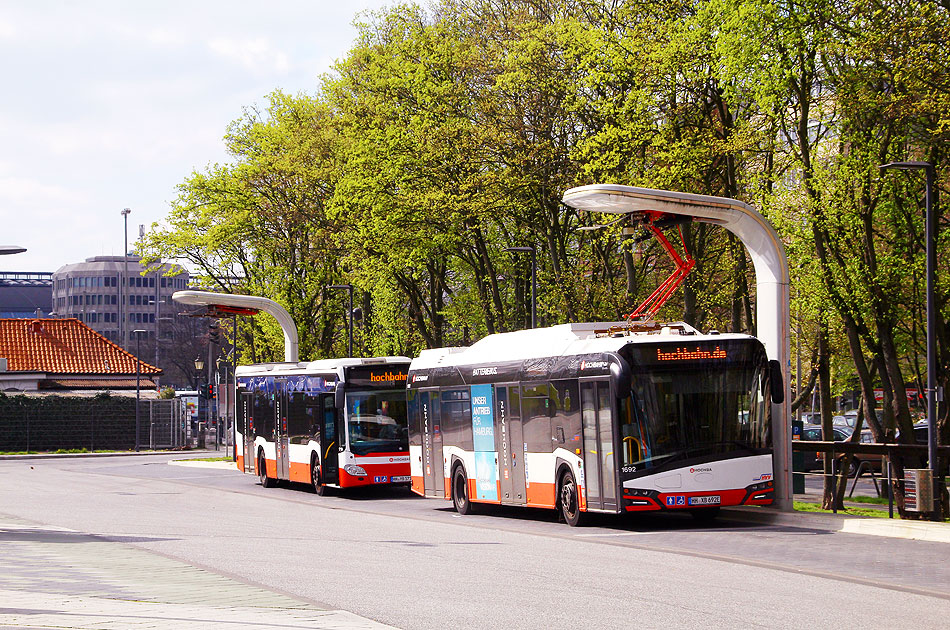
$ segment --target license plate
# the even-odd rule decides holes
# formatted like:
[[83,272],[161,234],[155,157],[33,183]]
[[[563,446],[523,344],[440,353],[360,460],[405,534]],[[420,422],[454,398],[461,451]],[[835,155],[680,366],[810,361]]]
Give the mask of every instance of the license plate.
[[720,496],[716,495],[714,496],[701,496],[689,497],[689,505],[709,505],[720,504],[721,500]]
[[411,476],[393,476],[391,479],[392,483],[403,483],[410,482],[411,480]]

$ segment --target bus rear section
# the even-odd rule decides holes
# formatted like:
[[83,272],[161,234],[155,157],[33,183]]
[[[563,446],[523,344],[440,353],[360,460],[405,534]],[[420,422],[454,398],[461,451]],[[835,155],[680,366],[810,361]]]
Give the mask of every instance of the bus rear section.
[[[602,324],[569,324],[556,327],[490,336],[499,338],[471,348],[427,351],[412,363],[409,374],[410,459],[413,491],[419,495],[449,499],[462,514],[481,503],[553,508],[571,525],[580,524],[585,513],[690,510],[697,516],[712,516],[721,505],[769,505],[773,495],[770,432],[770,367],[760,341],[744,335],[701,336],[684,324],[664,334],[639,335]],[[537,349],[562,347],[562,353],[551,356]]]
[[409,475],[405,383],[409,359],[404,357],[385,357],[372,359],[337,359],[295,364],[274,364],[238,368],[238,380],[236,457],[239,469],[257,475],[265,488],[281,480],[308,483],[321,495],[328,489],[409,483]]

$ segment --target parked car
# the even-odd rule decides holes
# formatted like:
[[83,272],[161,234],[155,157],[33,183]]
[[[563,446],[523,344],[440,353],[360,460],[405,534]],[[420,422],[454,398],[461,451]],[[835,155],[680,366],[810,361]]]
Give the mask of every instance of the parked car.
[[[823,465],[822,453],[818,452],[804,451],[804,471],[807,472],[812,470],[821,469]],[[821,428],[813,425],[803,427],[801,440],[810,441],[822,441],[822,432]],[[841,429],[834,428],[834,441],[844,441],[848,439],[849,434]]]

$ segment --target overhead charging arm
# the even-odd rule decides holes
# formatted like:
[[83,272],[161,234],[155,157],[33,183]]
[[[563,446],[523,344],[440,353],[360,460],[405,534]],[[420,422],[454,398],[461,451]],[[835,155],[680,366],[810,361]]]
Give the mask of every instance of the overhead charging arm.
[[669,277],[642,303],[631,313],[627,315],[627,319],[651,319],[680,285],[695,265],[695,261],[689,254],[686,249],[681,227],[678,228],[684,253],[681,257],[655,223],[662,217],[662,213],[647,213],[651,217],[645,226],[661,244],[673,261],[676,267]]

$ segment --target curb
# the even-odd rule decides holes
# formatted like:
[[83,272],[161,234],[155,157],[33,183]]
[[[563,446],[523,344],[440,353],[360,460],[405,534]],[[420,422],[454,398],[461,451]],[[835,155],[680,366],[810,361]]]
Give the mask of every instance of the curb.
[[944,543],[950,543],[950,524],[892,519],[882,519],[857,516],[792,512],[780,512],[776,510],[737,507],[722,509],[721,516],[728,519],[750,521],[764,524],[854,534],[879,536]]

